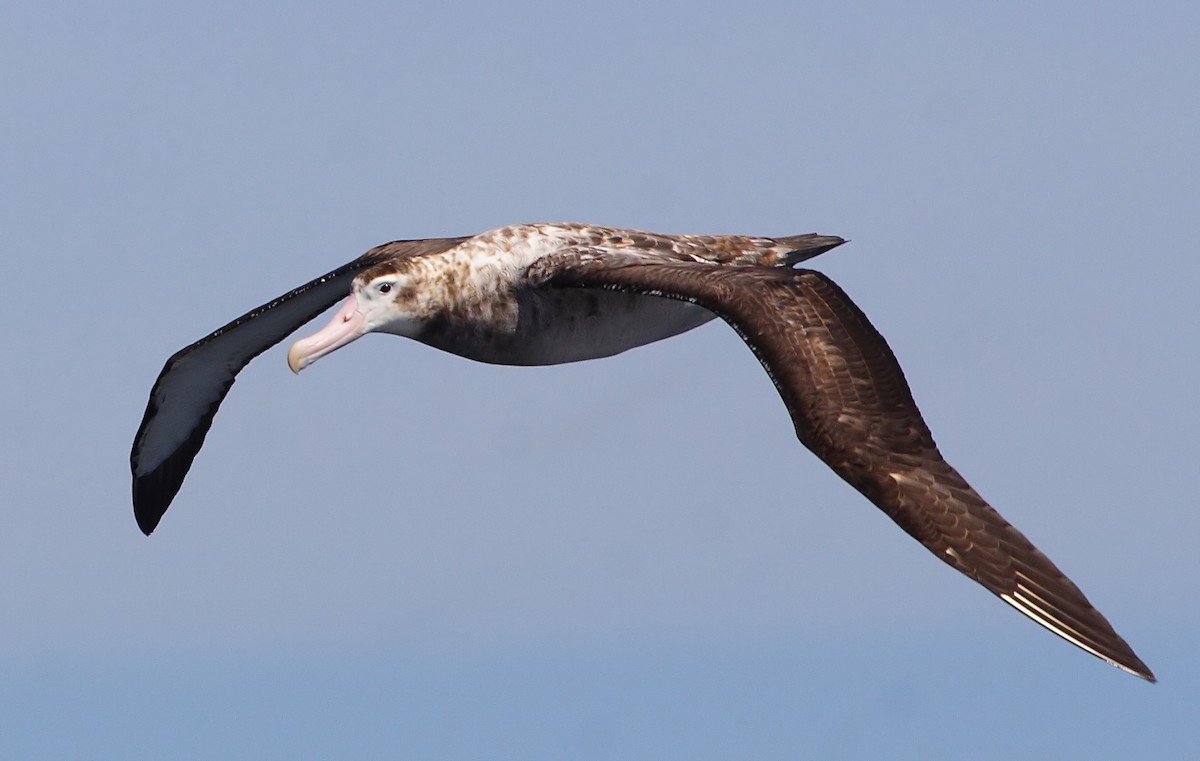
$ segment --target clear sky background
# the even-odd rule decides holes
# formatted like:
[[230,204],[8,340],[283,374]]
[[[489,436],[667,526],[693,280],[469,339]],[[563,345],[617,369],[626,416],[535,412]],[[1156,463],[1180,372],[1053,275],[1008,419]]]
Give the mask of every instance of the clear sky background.
[[[1200,246],[1200,11],[1195,3],[606,3],[8,3],[0,13],[0,231],[4,260],[0,448],[0,754],[6,758],[426,758],[430,759],[1195,758],[1200,749],[1200,568],[1197,518]],[[242,373],[175,504],[152,539],[141,536],[130,512],[128,452],[152,382],[168,355],[243,312],[390,239],[466,234],[514,222],[570,220],[688,233],[840,234],[853,242],[812,262],[851,293],[892,344],[944,453],[988,499],[1072,576],[1162,680],[1153,687],[1063,643],[937,561],[801,447],[769,379],[722,323],[611,359],[553,369],[478,365],[395,337],[368,337],[294,378],[279,346]]]

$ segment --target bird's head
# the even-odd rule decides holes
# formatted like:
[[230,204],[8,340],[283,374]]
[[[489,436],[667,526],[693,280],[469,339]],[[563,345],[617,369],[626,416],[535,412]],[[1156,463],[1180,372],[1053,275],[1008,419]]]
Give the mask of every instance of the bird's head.
[[354,280],[351,294],[327,325],[317,333],[294,343],[288,353],[288,365],[297,373],[320,358],[370,332],[384,332],[410,337],[416,335],[421,323],[417,316],[417,296],[411,273],[396,271],[380,272],[376,271],[364,273]]

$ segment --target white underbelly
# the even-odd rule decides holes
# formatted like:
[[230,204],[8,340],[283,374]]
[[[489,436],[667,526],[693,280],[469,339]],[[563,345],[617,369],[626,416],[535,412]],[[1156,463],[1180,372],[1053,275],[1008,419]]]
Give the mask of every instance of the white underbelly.
[[688,331],[715,318],[713,313],[697,305],[668,298],[594,289],[560,289],[547,291],[526,291],[519,294],[516,328],[500,334],[478,328],[437,332],[417,339],[436,347],[482,362],[513,365],[549,365],[606,357]]

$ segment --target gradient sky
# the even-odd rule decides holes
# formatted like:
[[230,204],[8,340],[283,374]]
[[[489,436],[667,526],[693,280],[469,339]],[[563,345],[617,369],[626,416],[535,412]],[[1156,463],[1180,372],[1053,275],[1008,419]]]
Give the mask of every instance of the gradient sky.
[[[1194,758],[1200,749],[1200,567],[1196,502],[1200,159],[1200,9],[1193,3],[659,4],[619,0],[602,3],[8,3],[0,13],[0,225],[7,276],[0,312],[8,349],[0,378],[0,610],[0,754],[6,758],[425,758],[429,759]],[[390,239],[466,234],[515,222],[568,220],[672,232],[843,235],[853,242],[812,262],[850,293],[893,345],[942,451],[989,500],[1071,575],[1162,680],[1153,687],[1059,641],[936,560],[799,446],[772,384],[734,334],[720,323],[613,359],[545,369],[486,367],[393,337],[369,337],[293,378],[278,346],[241,374],[173,508],[150,540],[136,530],[129,499],[128,450],[154,379],[168,355],[243,312]]]

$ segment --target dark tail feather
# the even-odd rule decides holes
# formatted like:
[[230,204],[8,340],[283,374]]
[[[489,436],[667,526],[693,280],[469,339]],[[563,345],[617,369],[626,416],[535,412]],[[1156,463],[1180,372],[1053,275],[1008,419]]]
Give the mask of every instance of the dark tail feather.
[[786,266],[792,266],[830,250],[846,242],[843,238],[836,236],[828,236],[811,233],[802,235],[774,238],[779,244],[789,247],[791,250],[785,258]]

